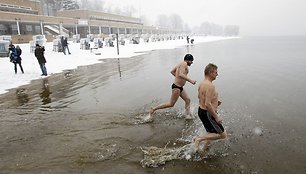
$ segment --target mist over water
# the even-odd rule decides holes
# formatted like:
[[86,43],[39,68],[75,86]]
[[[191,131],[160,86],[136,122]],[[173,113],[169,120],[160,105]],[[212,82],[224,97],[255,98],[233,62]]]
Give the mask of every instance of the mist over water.
[[[304,50],[306,43],[306,37],[251,37],[183,47],[171,50],[161,50],[129,59],[111,59],[99,64],[80,67],[75,70],[68,70],[63,73],[53,75],[45,79],[34,80],[31,84],[14,89],[0,96],[0,133],[3,137],[0,141],[0,173],[152,173],[200,173],[204,172],[225,173],[305,173],[305,146],[305,116],[306,54]],[[203,156],[194,153],[192,139],[195,135],[206,133],[197,115],[197,86],[203,78],[204,67],[211,62],[219,66],[219,75],[215,83],[222,103],[219,112],[223,119],[225,128],[230,135],[226,140],[214,142],[208,154]],[[189,76],[197,81],[197,85],[186,84],[185,88],[192,101],[192,110],[195,120],[184,120],[184,103],[180,98],[174,108],[156,111],[153,122],[144,121],[150,107],[169,100],[173,78],[170,72],[174,65],[181,61],[187,51],[195,57],[194,63],[190,68]]]

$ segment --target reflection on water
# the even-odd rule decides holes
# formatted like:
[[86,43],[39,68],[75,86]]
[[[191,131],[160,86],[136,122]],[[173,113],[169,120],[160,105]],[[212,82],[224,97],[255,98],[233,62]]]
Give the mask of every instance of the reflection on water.
[[21,106],[29,102],[29,98],[27,92],[26,94],[27,90],[22,88],[21,89],[17,89],[16,92],[17,99],[19,106]]
[[120,68],[120,59],[118,57],[117,61],[118,59],[118,67],[119,77],[121,81],[122,73],[122,72]]
[[46,78],[42,80],[42,92],[40,94],[41,100],[42,98],[43,105],[45,105],[51,103],[50,93],[51,95],[52,93],[50,91],[49,86],[48,79]]

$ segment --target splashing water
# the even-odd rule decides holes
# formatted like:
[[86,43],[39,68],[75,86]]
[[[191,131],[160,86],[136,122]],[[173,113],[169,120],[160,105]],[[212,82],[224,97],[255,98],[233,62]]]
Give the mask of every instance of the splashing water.
[[151,118],[150,114],[146,114],[148,115],[140,115],[136,117],[136,122],[135,120],[134,124],[143,124],[150,123],[154,121],[152,117]]
[[170,161],[176,159],[181,159],[192,160],[192,158],[196,153],[195,149],[194,144],[188,144],[181,147],[175,148],[167,148],[149,147],[145,147],[141,148],[144,154],[144,158],[141,162],[142,167],[157,167],[161,165],[163,165],[168,161]]
[[254,134],[260,136],[264,133],[263,132],[261,128],[257,127],[256,126],[253,130]]

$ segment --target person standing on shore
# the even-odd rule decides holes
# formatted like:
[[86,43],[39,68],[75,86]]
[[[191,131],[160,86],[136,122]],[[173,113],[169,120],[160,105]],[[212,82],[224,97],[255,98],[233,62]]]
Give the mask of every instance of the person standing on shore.
[[222,103],[218,100],[218,94],[213,83],[212,83],[216,78],[218,76],[218,72],[217,71],[218,67],[214,64],[211,63],[206,66],[204,71],[205,77],[203,81],[201,83],[198,89],[199,106],[198,111],[198,115],[204,126],[207,132],[207,134],[206,135],[198,136],[194,137],[193,140],[195,144],[196,151],[199,151],[199,145],[202,141],[206,141],[206,143],[204,147],[204,152],[207,152],[209,150],[209,146],[211,141],[221,139],[225,139],[227,136],[226,131],[225,131],[223,126],[222,125],[222,118],[218,115],[217,110],[218,106]]
[[35,55],[37,59],[40,66],[42,72],[42,76],[47,76],[47,70],[45,66],[46,60],[44,56],[44,52],[45,50],[44,46],[40,46],[39,44],[36,44],[35,53]]
[[17,65],[18,63],[21,70],[22,73],[24,73],[23,68],[21,64],[21,56],[20,56],[22,52],[22,51],[18,45],[15,47],[12,43],[9,48],[10,52],[11,50],[10,56],[10,60],[13,64],[14,62],[14,70],[16,75],[17,73]]
[[68,50],[68,54],[71,54],[68,46],[68,41],[66,36],[65,39],[63,35],[61,38],[61,42],[63,50],[63,52],[66,56],[66,48]]
[[21,57],[22,51],[20,47],[19,46],[18,44],[16,47],[17,59],[17,63],[15,63],[15,73],[17,73],[17,65],[18,63],[22,73],[24,74],[24,72],[23,68],[21,64],[21,59],[22,61]]
[[194,59],[192,55],[190,54],[186,54],[184,58],[184,61],[181,62],[172,69],[171,73],[175,78],[174,82],[172,85],[172,94],[170,99],[171,100],[166,103],[164,103],[150,109],[149,115],[149,119],[151,120],[153,119],[153,115],[156,110],[168,108],[173,107],[177,101],[180,96],[185,102],[186,119],[192,119],[192,116],[190,110],[190,99],[187,93],[183,88],[187,81],[194,85],[196,84],[196,81],[189,78],[187,75],[189,71],[188,66],[192,66],[190,65],[192,64]]

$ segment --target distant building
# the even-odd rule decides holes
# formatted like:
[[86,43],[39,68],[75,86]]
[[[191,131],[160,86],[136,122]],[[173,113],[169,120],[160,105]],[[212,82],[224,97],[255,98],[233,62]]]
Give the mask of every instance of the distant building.
[[32,38],[33,35],[39,35],[43,34],[50,42],[56,35],[66,35],[71,36],[79,33],[82,38],[89,34],[112,34],[116,33],[123,34],[143,34],[147,33],[164,34],[172,32],[171,30],[158,28],[153,26],[144,26],[139,18],[130,17],[94,11],[86,10],[83,9],[58,11],[56,16],[45,16],[43,10],[40,0],[0,0],[0,35],[12,35],[13,43],[29,42]]

